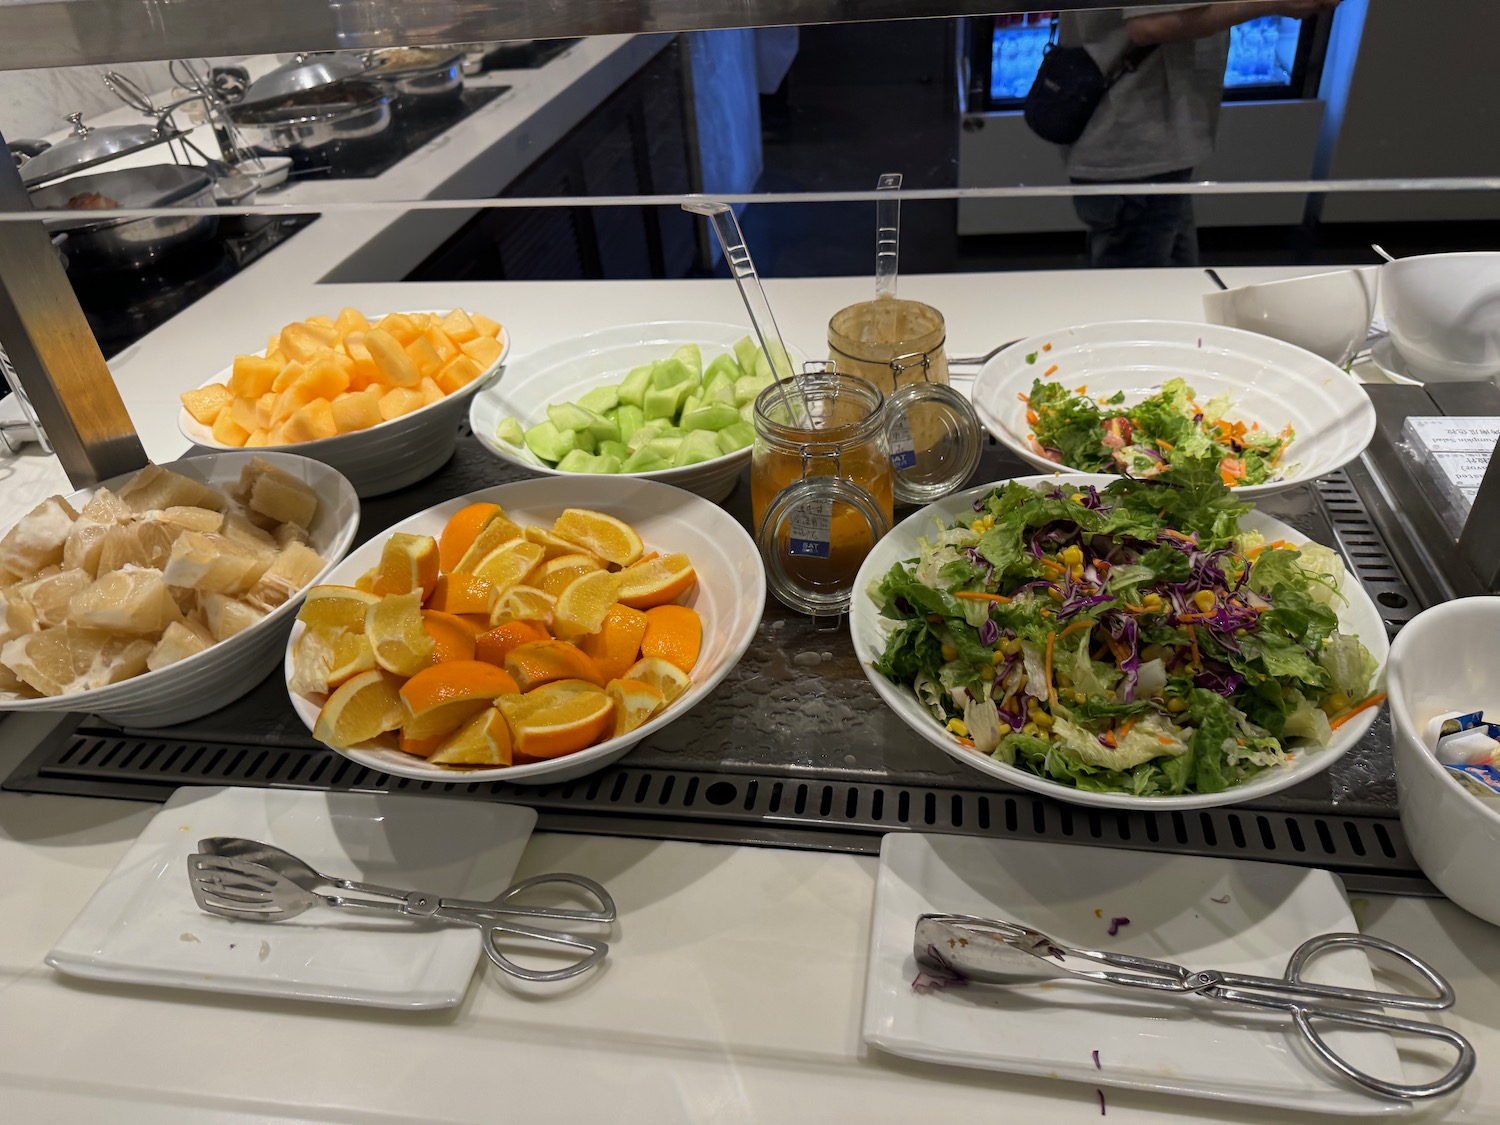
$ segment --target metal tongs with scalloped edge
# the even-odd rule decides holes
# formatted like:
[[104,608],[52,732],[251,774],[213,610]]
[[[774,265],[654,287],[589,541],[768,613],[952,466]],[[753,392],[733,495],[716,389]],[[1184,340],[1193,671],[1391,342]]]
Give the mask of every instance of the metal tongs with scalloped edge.
[[[460,923],[480,929],[484,953],[505,973],[527,981],[557,981],[577,976],[603,961],[610,948],[604,941],[588,936],[534,926],[511,920],[516,917],[612,924],[616,918],[615,903],[603,886],[581,875],[560,873],[541,875],[520,881],[487,902],[447,898],[428,892],[399,889],[321,873],[296,856],[270,844],[242,838],[218,837],[199,840],[200,852],[187,856],[188,873],[195,900],[202,911],[229,918],[260,922],[284,921],[317,906],[397,916],[410,920]],[[503,952],[498,943],[503,937],[583,951],[583,958],[559,969],[541,970],[519,965]],[[531,906],[513,900],[524,891],[549,884],[562,884],[588,893],[600,904],[597,910]]]
[[[1010,986],[1060,978],[1074,978],[1122,988],[1146,990],[1156,995],[1199,996],[1221,1002],[1290,1013],[1298,1033],[1329,1068],[1362,1087],[1386,1097],[1409,1100],[1435,1097],[1454,1091],[1470,1077],[1475,1065],[1475,1052],[1467,1039],[1445,1027],[1386,1016],[1383,1008],[1434,1011],[1450,1008],[1456,1000],[1453,989],[1436,971],[1408,951],[1380,939],[1355,933],[1329,933],[1309,939],[1292,954],[1283,978],[1270,978],[1208,969],[1202,970],[1137,956],[1072,947],[1022,924],[965,915],[925,914],[917,919],[914,941],[915,960],[925,970],[943,979]],[[1388,1082],[1359,1070],[1335,1053],[1313,1026],[1314,1020],[1383,1030],[1444,1041],[1459,1053],[1453,1068],[1432,1082],[1411,1085]],[[1320,952],[1339,948],[1358,948],[1383,953],[1411,967],[1437,991],[1431,997],[1322,985],[1302,980],[1307,966]]]

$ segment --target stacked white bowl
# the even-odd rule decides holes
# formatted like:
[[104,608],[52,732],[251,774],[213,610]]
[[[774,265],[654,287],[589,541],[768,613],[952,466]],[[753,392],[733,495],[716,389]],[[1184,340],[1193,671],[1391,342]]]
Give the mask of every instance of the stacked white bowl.
[[1500,377],[1500,251],[1425,255],[1398,259],[1381,267],[1382,302],[1394,345],[1415,377],[1430,381],[1482,380]]

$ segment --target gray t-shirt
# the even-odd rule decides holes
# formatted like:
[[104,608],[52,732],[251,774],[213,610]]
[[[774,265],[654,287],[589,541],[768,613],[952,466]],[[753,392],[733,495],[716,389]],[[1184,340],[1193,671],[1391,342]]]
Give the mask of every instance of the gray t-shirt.
[[[1072,179],[1117,180],[1137,178],[1190,169],[1211,154],[1217,126],[1230,38],[1228,30],[1192,42],[1160,44],[1134,71],[1121,76],[1104,97],[1080,139],[1066,151],[1067,172]],[[1131,47],[1126,19],[1183,9],[1184,5],[1131,8],[1128,16],[1117,10],[1063,12],[1059,27],[1059,44],[1085,47],[1107,75]]]

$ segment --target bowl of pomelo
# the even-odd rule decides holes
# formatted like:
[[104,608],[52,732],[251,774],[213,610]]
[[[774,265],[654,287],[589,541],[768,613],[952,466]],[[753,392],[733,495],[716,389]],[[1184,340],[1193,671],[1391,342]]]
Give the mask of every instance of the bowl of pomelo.
[[747,650],[763,611],[766,587],[754,542],[720,507],[681,489],[628,477],[594,478],[587,483],[555,476],[503,485],[446,501],[375,535],[308,593],[286,649],[285,672],[290,700],[314,737],[359,764],[393,775],[423,780],[549,782],[580,776],[620,758],[634,745],[690,709],[725,677]]
[[198,446],[213,449],[262,448],[294,452],[332,466],[348,478],[360,497],[377,496],[409,485],[437,471],[451,456],[471,398],[496,378],[505,364],[511,343],[507,330],[486,316],[457,309],[447,312],[399,312],[369,318],[347,307],[334,318],[323,316],[290,324],[271,337],[264,352],[236,356],[233,364],[197,388],[183,393],[178,429]]
[[124,727],[153,728],[184,722],[223,707],[258,684],[275,665],[305,588],[328,579],[352,542],[359,523],[359,503],[346,479],[323,464],[290,454],[248,452],[207,454],[126,474],[68,495],[48,497],[0,537],[0,709],[94,713]]

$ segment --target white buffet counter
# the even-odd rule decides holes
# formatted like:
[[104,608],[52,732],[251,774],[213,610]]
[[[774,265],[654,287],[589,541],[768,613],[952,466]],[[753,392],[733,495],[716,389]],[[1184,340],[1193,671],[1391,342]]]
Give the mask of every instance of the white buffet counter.
[[[622,911],[610,963],[593,978],[544,998],[515,992],[482,967],[463,1006],[451,1011],[405,1014],[81,983],[56,976],[41,960],[158,807],[87,799],[0,794],[0,1119],[21,1122],[464,1121],[739,1122],[977,1120],[1037,1123],[1091,1121],[1100,1111],[1093,1086],[914,1064],[866,1050],[859,1036],[875,859],[846,855],[544,834],[532,838],[518,875],[568,868],[601,879],[614,892]],[[177,394],[288,320],[350,304],[370,308],[467,306],[504,320],[522,352],[594,327],[641,320],[741,318],[739,300],[730,281],[318,285],[280,250],[131,349],[113,365],[121,391],[152,456],[170,459],[188,444],[176,432]],[[1200,319],[1198,271],[919,276],[902,279],[902,291],[946,312],[951,354],[978,351],[1030,332],[1079,321],[1141,317]],[[1459,992],[1458,1009],[1444,1018],[1476,1043],[1480,1068],[1459,1098],[1409,1119],[1500,1123],[1500,943],[1497,931],[1443,901],[1370,897],[1356,911],[1368,931],[1409,947],[1447,975]],[[869,293],[869,278],[771,281],[767,287],[789,340],[817,355],[830,312]],[[1281,1122],[1287,1113],[1109,1090],[1110,1121]],[[44,719],[0,720],[0,771],[7,772],[47,727]],[[57,486],[34,472],[0,489],[0,526]],[[321,222],[288,245],[310,254]],[[1235,281],[1266,279],[1295,271],[1241,270]]]

